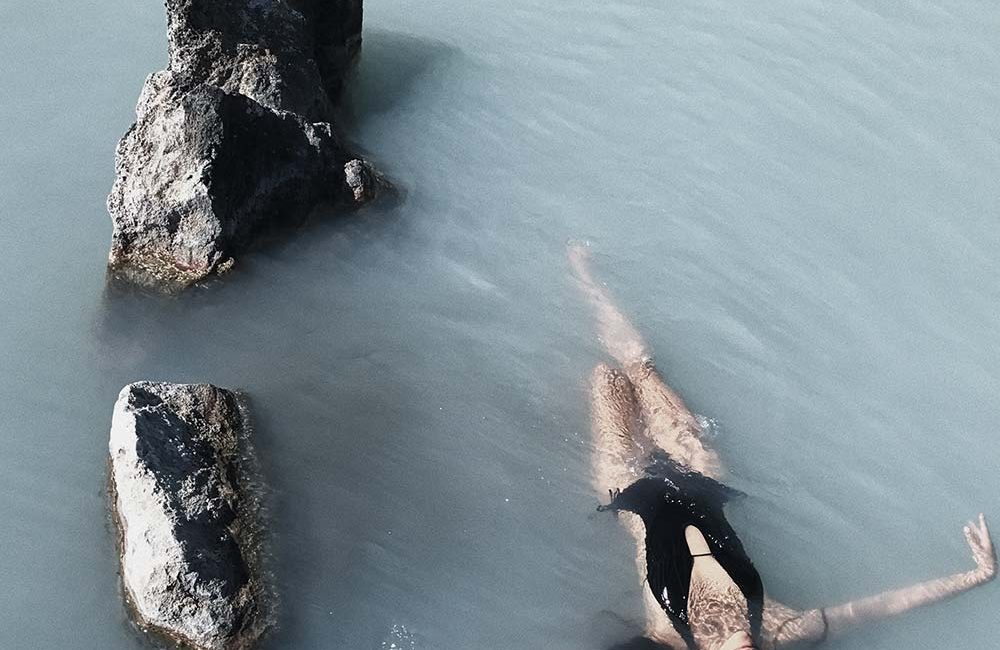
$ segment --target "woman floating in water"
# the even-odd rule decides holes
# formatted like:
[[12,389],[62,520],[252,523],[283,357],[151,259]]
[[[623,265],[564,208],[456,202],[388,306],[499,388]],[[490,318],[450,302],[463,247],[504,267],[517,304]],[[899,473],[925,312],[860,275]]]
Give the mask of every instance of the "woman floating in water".
[[622,520],[637,543],[636,561],[641,580],[650,586],[644,593],[647,645],[650,641],[676,648],[688,647],[703,650],[739,650],[783,648],[802,643],[819,643],[864,622],[877,620],[945,599],[992,580],[996,574],[996,557],[983,514],[963,528],[976,565],[976,569],[833,607],[798,611],[767,598],[759,576],[723,512],[726,501],[737,493],[719,482],[723,470],[717,453],[706,445],[698,422],[681,400],[661,379],[638,332],[613,304],[607,291],[592,278],[586,247],[572,246],[569,261],[596,313],[601,339],[619,368],[598,364],[592,379],[592,420],[595,439],[594,482],[600,493],[610,492],[610,503],[598,509],[629,513]]

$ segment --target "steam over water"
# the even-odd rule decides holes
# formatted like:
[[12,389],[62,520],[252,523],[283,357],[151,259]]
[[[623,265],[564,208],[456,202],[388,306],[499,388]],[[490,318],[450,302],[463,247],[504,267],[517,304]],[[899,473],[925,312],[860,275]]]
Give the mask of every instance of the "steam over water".
[[[282,602],[271,649],[599,650],[636,632],[627,622],[639,613],[629,541],[589,488],[587,376],[603,356],[588,309],[567,274],[565,241],[589,239],[597,272],[647,337],[666,376],[696,411],[715,420],[714,441],[730,469],[731,483],[750,495],[729,511],[773,596],[797,606],[820,606],[972,567],[960,526],[982,509],[1000,529],[1000,309],[1000,11],[993,2],[593,1],[367,0],[364,53],[348,101],[347,131],[405,191],[402,197],[347,217],[323,219],[241,261],[226,281],[175,299],[105,293],[103,270],[111,228],[103,203],[112,181],[114,145],[129,123],[144,76],[165,64],[164,12],[157,1],[37,2],[0,4],[0,405],[0,648],[144,648],[125,620],[105,493],[107,439],[113,400],[124,383],[139,379],[205,381],[246,390],[253,402],[258,450],[271,490],[274,569]],[[869,628],[830,644],[830,648],[995,648],[1000,634],[998,587],[992,584],[949,603]]]

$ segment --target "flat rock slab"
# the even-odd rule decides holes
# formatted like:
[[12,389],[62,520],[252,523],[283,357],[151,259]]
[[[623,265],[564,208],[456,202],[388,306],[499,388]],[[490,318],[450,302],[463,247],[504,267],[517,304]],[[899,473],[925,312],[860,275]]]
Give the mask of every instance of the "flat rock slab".
[[113,508],[119,535],[120,568],[125,596],[132,616],[142,629],[190,647],[207,650],[251,648],[268,626],[268,591],[263,583],[260,562],[261,527],[259,501],[252,486],[256,472],[249,442],[250,429],[243,400],[233,392],[206,384],[178,384],[139,382],[124,387],[115,405],[109,443]]

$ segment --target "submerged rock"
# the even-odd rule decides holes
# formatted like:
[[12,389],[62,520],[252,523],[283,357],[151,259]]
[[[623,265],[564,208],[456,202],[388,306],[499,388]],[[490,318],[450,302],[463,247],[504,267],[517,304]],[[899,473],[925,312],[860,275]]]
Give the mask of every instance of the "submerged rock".
[[119,537],[120,565],[124,593],[131,613],[141,628],[194,648],[214,650],[251,648],[267,626],[268,592],[261,578],[259,502],[251,491],[252,455],[248,444],[249,426],[242,401],[234,393],[211,385],[138,382],[123,388],[115,405],[109,444],[113,506]]
[[365,161],[361,189],[356,175],[349,178],[344,168],[358,159],[341,144],[333,120],[333,108],[350,64],[361,45],[361,0],[167,0],[169,67],[148,77],[136,107],[136,122],[120,141],[116,153],[116,179],[107,203],[114,225],[109,264],[112,274],[142,284],[168,288],[184,287],[219,270],[219,264],[238,255],[265,226],[294,224],[320,202],[362,203],[375,196],[379,177]]

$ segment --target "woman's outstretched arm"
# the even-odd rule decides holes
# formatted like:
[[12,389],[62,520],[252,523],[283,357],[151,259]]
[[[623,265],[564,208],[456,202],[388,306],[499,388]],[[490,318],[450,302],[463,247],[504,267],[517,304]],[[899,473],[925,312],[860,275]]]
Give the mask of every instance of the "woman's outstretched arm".
[[988,582],[996,576],[997,564],[993,545],[984,515],[980,514],[978,521],[968,523],[963,529],[976,565],[975,569],[855,601],[827,609],[826,613],[832,633],[860,624],[893,616],[921,606],[941,601]]
[[915,608],[948,599],[994,579],[997,572],[997,562],[989,530],[984,517],[981,513],[977,521],[968,523],[963,529],[976,565],[975,569],[831,607],[803,612],[773,616],[771,625],[772,647],[779,648],[805,641],[819,641],[830,635],[842,633],[862,624],[883,619],[903,613]]

